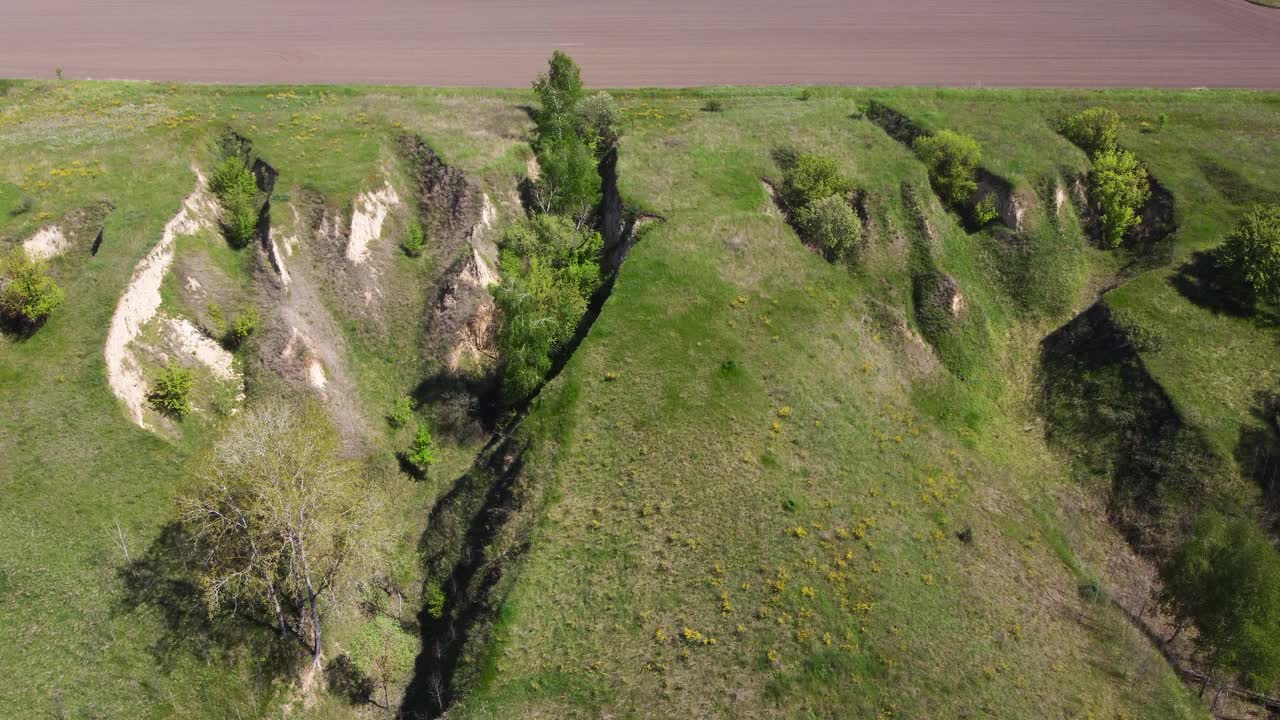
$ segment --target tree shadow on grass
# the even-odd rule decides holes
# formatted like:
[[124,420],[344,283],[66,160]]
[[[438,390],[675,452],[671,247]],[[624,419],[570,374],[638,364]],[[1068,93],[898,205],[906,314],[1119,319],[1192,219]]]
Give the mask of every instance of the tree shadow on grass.
[[293,633],[281,637],[266,616],[253,608],[239,607],[229,614],[210,617],[196,579],[200,563],[190,536],[179,522],[169,522],[142,555],[132,558],[118,572],[123,591],[114,610],[124,614],[150,612],[160,616],[164,628],[150,649],[160,668],[167,673],[182,659],[191,658],[228,668],[239,667],[251,668],[258,690],[267,691],[275,681],[295,673],[307,657],[307,650]]
[[1242,472],[1258,486],[1264,507],[1273,519],[1273,525],[1280,514],[1280,393],[1269,391],[1256,392],[1251,413],[1260,425],[1242,427],[1234,454]]
[[1258,308],[1240,301],[1229,280],[1217,265],[1215,257],[1210,250],[1195,253],[1169,277],[1169,283],[1190,302],[1215,314],[1239,318],[1252,318],[1265,325],[1280,325],[1280,318],[1271,310]]

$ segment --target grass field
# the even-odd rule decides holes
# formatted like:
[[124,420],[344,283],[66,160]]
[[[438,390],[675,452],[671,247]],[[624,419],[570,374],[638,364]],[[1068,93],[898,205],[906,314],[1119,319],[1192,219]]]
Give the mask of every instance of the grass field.
[[[1274,321],[1219,312],[1181,284],[1197,252],[1213,247],[1249,203],[1280,198],[1280,96],[1253,92],[862,90],[728,89],[617,92],[626,119],[619,174],[624,201],[665,219],[645,226],[596,322],[562,372],[541,393],[517,433],[530,447],[523,480],[543,500],[524,508],[532,530],[482,651],[468,657],[474,682],[449,717],[987,717],[1204,718],[1206,710],[1119,609],[1077,592],[1086,579],[1120,591],[1110,560],[1124,542],[1109,526],[1094,484],[1073,476],[1070,444],[1050,447],[1038,413],[1040,340],[1097,300],[1134,313],[1165,339],[1141,361],[1188,423],[1232,469],[1242,435],[1257,427],[1256,398],[1277,388]],[[210,409],[159,435],[134,427],[107,386],[102,347],[117,297],[194,184],[191,165],[209,170],[215,133],[230,124],[279,172],[271,217],[290,233],[288,205],[317,192],[327,211],[348,216],[358,194],[390,182],[407,198],[405,171],[392,149],[396,133],[417,133],[491,195],[503,224],[520,212],[515,183],[526,173],[529,93],[340,87],[235,88],[113,83],[0,83],[0,249],[99,199],[113,203],[98,254],[78,246],[50,265],[68,300],[36,334],[0,348],[0,666],[11,679],[0,691],[0,715],[78,717],[382,717],[382,710],[299,689],[293,674],[263,671],[264,632],[226,620],[208,625],[180,593],[139,597],[124,569],[160,550],[189,459],[215,436],[221,419]],[[353,302],[306,243],[289,270],[316,287],[314,311],[332,319],[365,439],[359,451],[386,497],[395,538],[385,571],[414,592],[386,611],[413,628],[425,577],[418,546],[436,502],[469,467],[479,445],[450,446],[423,482],[401,473],[393,456],[409,437],[381,421],[392,403],[438,368],[424,348],[432,287],[449,258],[405,259],[395,249],[406,211],[393,209],[375,254],[381,303]],[[1052,130],[1058,117],[1098,103],[1116,109],[1127,123],[1121,139],[1175,196],[1178,229],[1162,254],[1099,250],[1085,238],[1072,198],[1056,208],[1055,192],[1089,169],[1086,156]],[[983,144],[983,167],[1009,181],[1027,208],[1023,245],[998,228],[969,233],[934,197],[923,165],[862,113],[868,100],[879,99],[927,129],[961,129]],[[784,144],[831,154],[867,197],[870,235],[855,267],[832,265],[803,245],[772,206],[761,180],[780,175],[770,153]],[[261,261],[231,253],[211,231],[179,241],[175,267],[216,266],[236,303],[264,301]],[[927,268],[953,275],[968,302],[965,320],[940,333],[921,327],[912,282]],[[240,351],[251,403],[275,382]],[[332,626],[335,653],[365,619],[354,606]],[[170,279],[163,307],[197,315]],[[1165,112],[1167,126],[1143,128]],[[714,97],[723,112],[701,110]]]

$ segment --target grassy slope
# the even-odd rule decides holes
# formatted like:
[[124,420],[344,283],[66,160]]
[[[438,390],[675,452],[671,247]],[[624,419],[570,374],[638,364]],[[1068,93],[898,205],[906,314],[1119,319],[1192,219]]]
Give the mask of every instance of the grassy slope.
[[[923,174],[908,152],[866,121],[849,119],[863,93],[820,93],[807,102],[764,91],[729,95],[725,114],[699,113],[700,99],[671,94],[625,96],[633,126],[623,149],[623,188],[633,202],[667,216],[635,249],[600,320],[563,376],[547,390],[550,406],[573,410],[556,424],[559,461],[552,481],[560,501],[549,513],[500,622],[491,684],[463,705],[462,717],[591,716],[601,703],[624,716],[965,716],[1088,716],[1169,717],[1196,714],[1186,696],[1149,646],[1115,611],[1083,603],[1075,594],[1079,577],[1100,572],[1111,538],[1096,519],[1059,516],[1065,474],[1034,433],[1028,410],[1038,338],[1069,315],[1029,316],[994,286],[988,235],[967,236],[935,208],[929,218],[944,238],[936,258],[984,312],[993,356],[973,383],[959,383],[944,374],[915,378],[871,317],[870,296],[911,312],[906,253],[882,223],[860,270],[851,276],[803,248],[780,219],[768,217],[758,177],[777,173],[768,160],[770,147],[785,142],[834,154],[901,232],[911,233],[896,187],[903,179],[925,188]],[[987,165],[1026,185],[1062,167],[1079,173],[1084,158],[1049,130],[1050,117],[1107,96],[1059,93],[986,94],[948,91],[879,91],[875,95],[937,127],[957,126],[977,134],[987,147]],[[1084,246],[1077,234],[1073,251],[1096,277],[1114,273],[1117,262]],[[686,627],[717,639],[716,645],[691,645],[678,639]],[[1087,282],[1080,282],[1067,309],[1088,304]],[[953,533],[974,527],[974,546],[959,543]],[[1158,101],[1196,105],[1196,97],[1167,95]],[[1256,99],[1239,95],[1238,106],[1255,112]],[[866,538],[844,537],[862,525]]]
[[[29,341],[0,345],[0,541],[7,549],[0,561],[0,665],[14,678],[0,693],[0,715],[65,713],[72,717],[250,717],[270,713],[279,695],[256,669],[253,650],[238,643],[229,655],[185,628],[169,629],[167,615],[152,607],[133,608],[117,576],[126,561],[113,539],[118,521],[134,560],[144,553],[172,514],[172,499],[183,485],[183,463],[210,435],[210,423],[191,419],[172,443],[132,427],[106,386],[102,347],[112,311],[134,266],[155,241],[194,183],[190,164],[210,165],[208,139],[225,123],[253,138],[257,150],[281,172],[275,217],[289,222],[283,200],[300,186],[321,190],[336,210],[395,167],[385,146],[392,130],[421,131],[478,180],[509,191],[524,163],[515,141],[525,114],[499,97],[407,91],[353,93],[339,89],[195,88],[137,84],[21,84],[0,99],[0,164],[5,212],[0,218],[0,237],[16,241],[75,207],[106,197],[118,206],[107,222],[103,250],[91,258],[83,246],[52,262],[52,273],[67,292],[66,305]],[[399,265],[385,283],[404,298],[395,302],[383,332],[361,335],[350,322],[352,359],[368,417],[379,422],[393,399],[412,390],[423,374],[424,263]],[[417,569],[411,553],[439,483],[392,483],[394,516],[387,521],[402,529],[408,568]],[[248,277],[222,247],[199,248],[202,236],[179,242],[179,252],[204,251],[244,280]],[[446,449],[437,478],[449,478],[468,465],[473,449]],[[24,195],[35,200],[32,210],[12,216],[9,209]],[[403,438],[388,433],[384,465]],[[348,624],[340,621],[335,636],[340,643]],[[165,302],[175,302],[170,282]]]
[[[503,616],[491,683],[458,711],[461,716],[591,715],[602,704],[625,716],[848,714],[1037,716],[1048,706],[1064,717],[1173,717],[1194,712],[1157,655],[1115,611],[1077,599],[1077,575],[1102,574],[1111,539],[1097,519],[1063,513],[1072,493],[1057,460],[1041,443],[1030,412],[1036,339],[1089,301],[1091,288],[1119,263],[1062,232],[1065,302],[1048,314],[1028,313],[997,283],[987,236],[968,237],[935,206],[929,216],[944,238],[935,257],[983,312],[990,357],[973,383],[913,372],[866,302],[873,297],[910,314],[910,218],[899,197],[902,180],[926,188],[922,168],[870,123],[848,119],[866,93],[821,91],[805,104],[778,90],[727,90],[725,114],[698,113],[702,98],[680,93],[626,94],[629,124],[621,174],[628,199],[667,216],[634,251],[601,318],[529,424],[556,429],[541,472],[553,478],[554,502]],[[131,428],[106,389],[100,351],[110,313],[128,275],[192,184],[188,163],[205,158],[208,128],[233,122],[282,173],[280,193],[314,186],[337,208],[374,183],[389,160],[384,138],[397,126],[423,133],[451,160],[493,188],[506,188],[522,169],[523,95],[378,89],[174,88],[149,84],[20,84],[0,101],[0,204],[11,204],[53,167],[103,166],[100,177],[55,178],[27,215],[0,215],[0,237],[20,238],[67,209],[104,196],[118,204],[106,228],[110,252],[55,261],[69,303],[30,341],[0,347],[0,544],[0,666],[19,679],[0,690],[0,714],[65,709],[71,716],[250,716],[267,712],[274,693],[256,683],[250,662],[207,662],[184,649],[161,653],[166,635],[160,613],[119,609],[119,555],[108,533],[118,518],[139,553],[168,518],[185,458],[209,436],[196,422],[173,444]],[[904,90],[874,93],[930,126],[965,128],[985,143],[988,167],[1027,187],[1051,172],[1081,172],[1085,158],[1050,131],[1047,119],[1101,100],[1132,120],[1166,109],[1172,121],[1162,134],[1125,137],[1178,197],[1183,218],[1180,252],[1209,245],[1235,214],[1207,177],[1275,188],[1276,98],[1236,93],[983,92]],[[880,234],[853,276],[805,250],[779,219],[765,215],[760,175],[776,174],[767,151],[783,140],[835,154],[905,238]],[[1272,329],[1241,327],[1186,302],[1154,273],[1123,289],[1144,312],[1192,326],[1147,363],[1180,402],[1235,428],[1244,416],[1237,401],[1267,383],[1250,359],[1275,350]],[[383,334],[347,325],[353,360],[371,419],[415,382],[419,303],[408,302]],[[432,481],[399,490],[405,546],[412,547],[439,483],[464,469],[468,451],[459,448]],[[1194,339],[1205,334],[1239,345],[1229,369],[1196,354]],[[1229,387],[1228,413],[1193,390],[1210,378]],[[655,641],[657,629],[674,638],[687,626],[717,640],[714,646]],[[788,580],[774,607],[770,603],[780,566]],[[344,707],[329,701],[312,713],[340,717]],[[975,529],[973,546],[954,539],[966,525]],[[1231,171],[1207,172],[1201,157]],[[412,288],[413,270],[394,281]]]

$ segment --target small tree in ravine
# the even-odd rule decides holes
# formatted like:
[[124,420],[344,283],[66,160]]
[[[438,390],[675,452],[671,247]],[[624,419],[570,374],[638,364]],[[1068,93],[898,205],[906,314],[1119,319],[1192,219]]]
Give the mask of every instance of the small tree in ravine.
[[548,69],[533,82],[533,89],[540,103],[534,114],[539,143],[557,140],[566,134],[575,133],[577,119],[575,113],[579,101],[584,93],[580,67],[569,55],[560,50],[555,50],[548,63]]
[[788,161],[784,173],[781,191],[783,200],[789,210],[795,212],[807,205],[827,197],[847,195],[853,188],[852,183],[840,174],[838,165],[834,158],[813,153],[803,153]]
[[943,130],[935,135],[919,137],[914,144],[914,151],[928,170],[930,179],[935,189],[945,202],[958,206],[968,201],[977,189],[976,172],[981,160],[981,149],[977,141],[971,137],[949,130]]
[[0,313],[12,322],[28,328],[40,324],[63,300],[63,292],[46,272],[44,261],[32,257],[21,247],[16,247],[0,261]]
[[[1213,511],[1207,511],[1198,518],[1192,535],[1161,569],[1163,588],[1156,598],[1163,608],[1172,613],[1176,621],[1175,637],[1183,627],[1193,623],[1199,632],[1195,641],[1214,675],[1239,676],[1248,687],[1265,691],[1280,678],[1280,555],[1255,523],[1245,518],[1228,519]],[[1201,695],[1211,680],[1207,676],[1201,687]]]
[[1123,241],[1126,233],[1141,222],[1139,212],[1150,196],[1150,187],[1146,170],[1133,153],[1125,150],[1102,151],[1095,157],[1090,179],[1092,194],[1100,209],[1103,235],[1107,245],[1117,248]]
[[408,461],[422,473],[438,462],[437,449],[430,430],[425,425],[420,425],[416,431],[407,456]]
[[316,667],[322,660],[324,616],[334,594],[347,587],[364,554],[377,547],[370,522],[377,515],[369,506],[373,496],[354,464],[341,459],[338,434],[322,407],[312,401],[295,408],[284,400],[273,400],[240,414],[196,464],[196,489],[179,501],[182,521],[195,541],[201,560],[198,581],[209,613],[260,612],[271,618],[281,636],[288,632],[293,617],[300,633],[310,636]]
[[160,412],[180,419],[192,411],[191,395],[194,385],[194,375],[192,371],[174,362],[170,362],[156,375],[149,389],[148,398],[153,408]]
[[1063,136],[1086,152],[1092,158],[1101,153],[1115,151],[1118,146],[1118,136],[1121,124],[1118,114],[1108,108],[1100,107],[1092,107],[1065,119],[1059,129]]
[[348,651],[354,665],[381,689],[383,698],[382,707],[390,709],[389,694],[390,685],[399,678],[407,677],[413,668],[418,649],[418,640],[403,629],[397,621],[385,616],[378,616],[368,622],[351,641]]
[[229,155],[223,159],[212,174],[209,184],[210,189],[219,200],[223,210],[223,229],[229,244],[237,248],[245,247],[252,239],[258,224],[262,201],[255,176],[249,167],[239,155]]
[[1272,303],[1280,303],[1280,205],[1253,207],[1229,234],[1214,253],[1215,262],[1235,295],[1246,305],[1252,305],[1259,300]]

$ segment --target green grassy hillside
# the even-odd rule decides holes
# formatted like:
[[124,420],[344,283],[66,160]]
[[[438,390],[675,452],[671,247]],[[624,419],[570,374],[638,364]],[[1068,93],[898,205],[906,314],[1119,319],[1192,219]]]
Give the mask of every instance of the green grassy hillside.
[[[300,238],[286,293],[261,250],[229,251],[214,229],[180,238],[160,310],[206,323],[209,303],[182,290],[191,275],[232,306],[259,306],[264,330],[234,357],[250,404],[294,383],[291,364],[259,361],[299,324],[309,328],[329,381],[322,396],[383,499],[389,543],[361,591],[332,620],[330,660],[379,612],[418,633],[430,591],[446,581],[439,558],[478,558],[495,580],[468,615],[466,646],[452,672],[460,696],[447,717],[928,717],[1195,718],[1207,710],[1125,612],[1141,596],[1114,520],[1112,447],[1044,398],[1055,381],[1040,341],[1098,301],[1135,318],[1163,341],[1135,353],[1140,366],[1221,468],[1221,480],[1254,502],[1248,441],[1266,433],[1259,402],[1277,389],[1277,327],[1271,314],[1233,315],[1197,293],[1196,253],[1213,247],[1249,204],[1280,199],[1280,96],[1243,92],[714,89],[615,93],[624,113],[618,172],[623,202],[650,215],[581,344],[520,418],[510,418],[486,452],[483,437],[444,443],[442,462],[416,480],[395,459],[412,433],[382,420],[399,396],[418,397],[420,422],[441,422],[433,384],[444,364],[431,318],[452,263],[470,253],[437,234],[416,262],[396,250],[414,209],[415,175],[396,138],[418,136],[492,200],[498,230],[521,214],[518,182],[529,173],[530,94],[385,88],[233,88],[114,83],[13,82],[0,85],[0,251],[102,200],[112,204],[96,255],[79,239],[49,265],[67,300],[30,338],[0,338],[0,670],[0,715],[78,717],[388,717],[300,675],[304,647],[281,648],[267,630],[234,618],[207,619],[172,548],[175,497],[187,486],[186,467],[233,413],[200,395],[194,415],[151,432],[135,426],[109,388],[102,350],[117,301],[138,265],[215,158],[214,139],[229,126],[280,174],[270,199],[273,229]],[[1176,232],[1153,248],[1105,251],[1089,239],[1073,189],[1090,160],[1053,130],[1061,117],[1094,104],[1114,108],[1126,123],[1121,139],[1174,197]],[[985,169],[1008,182],[1025,222],[971,231],[934,196],[924,165],[865,114],[876,99],[926,130],[959,129],[980,141]],[[832,264],[800,242],[761,182],[779,180],[778,149],[829,154],[862,194],[866,241],[855,263]],[[400,195],[370,250],[373,275],[352,272],[311,217],[349,221],[364,195],[387,183]],[[955,278],[965,309],[939,324],[919,283],[936,272]],[[435,714],[420,692],[426,652],[413,673],[394,679],[407,713]],[[510,477],[490,477],[494,451],[524,450]],[[490,532],[480,547],[458,518]],[[1121,388],[1096,406],[1134,403]],[[1099,584],[1118,604],[1080,590]]]

